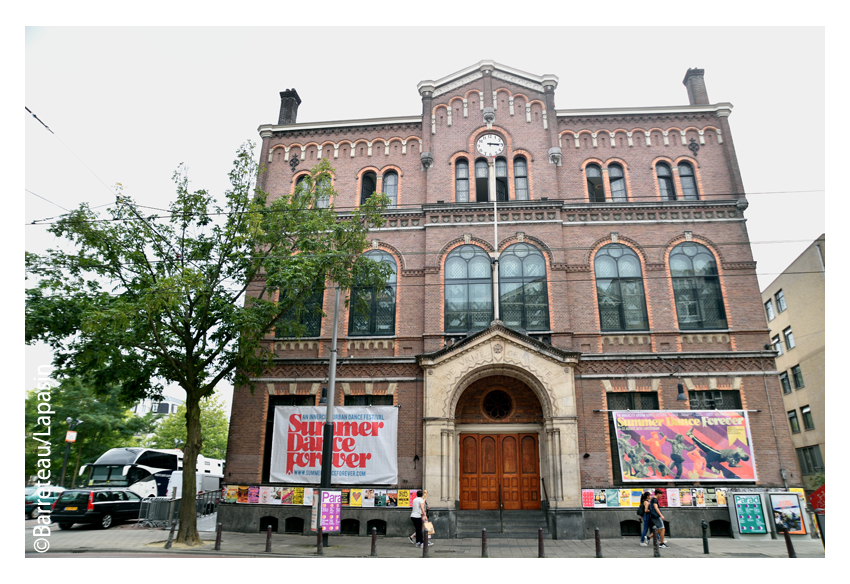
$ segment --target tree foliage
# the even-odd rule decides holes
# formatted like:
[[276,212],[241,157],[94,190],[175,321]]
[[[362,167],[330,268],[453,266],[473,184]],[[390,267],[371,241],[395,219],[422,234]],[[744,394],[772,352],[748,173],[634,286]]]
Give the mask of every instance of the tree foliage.
[[164,382],[178,383],[186,392],[185,501],[182,506],[178,542],[199,543],[190,495],[194,489],[195,460],[202,447],[199,400],[211,394],[222,379],[245,385],[269,363],[272,355],[269,333],[275,329],[288,337],[303,334],[300,316],[308,309],[312,288],[329,281],[349,290],[354,282],[380,287],[388,275],[388,268],[363,256],[369,225],[382,226],[381,212],[389,199],[380,194],[341,217],[334,210],[333,170],[325,159],[315,165],[293,194],[273,199],[254,186],[258,170],[250,142],[239,149],[229,174],[230,184],[221,207],[207,190],[190,191],[187,170],[181,165],[175,173],[176,195],[167,212],[147,215],[144,207],[122,195],[102,218],[85,203],[52,225],[49,232],[72,245],[74,252],[52,249],[41,255],[26,253],[27,278],[36,282],[26,290],[26,341],[46,341],[54,351],[54,365],[60,375],[73,376],[85,373],[98,388],[113,388],[128,399],[160,396]]
[[[202,399],[200,403],[200,418],[203,440],[200,454],[208,458],[225,459],[228,436],[228,423],[224,405],[215,394],[207,398]],[[175,448],[175,444],[182,444],[186,442],[187,432],[185,420],[186,407],[182,404],[174,415],[160,416],[153,429],[153,434],[143,440],[143,446],[150,448],[169,449]]]
[[[118,447],[137,446],[139,441],[135,436],[146,431],[148,421],[134,415],[130,410],[132,403],[122,400],[117,392],[95,392],[90,384],[79,378],[70,378],[48,391],[42,389],[29,391],[25,402],[25,479],[37,474],[37,446],[41,445],[31,437],[33,432],[49,431],[51,450],[48,483],[58,485],[65,451],[64,435],[69,428],[66,418],[84,421],[76,427],[77,439],[70,447],[64,486],[69,488],[80,483],[75,470],[80,465],[93,462],[107,450]],[[37,409],[39,402],[49,403],[54,414],[48,416],[40,415]],[[50,421],[49,428],[38,421]],[[40,392],[43,396],[42,400],[37,397]]]

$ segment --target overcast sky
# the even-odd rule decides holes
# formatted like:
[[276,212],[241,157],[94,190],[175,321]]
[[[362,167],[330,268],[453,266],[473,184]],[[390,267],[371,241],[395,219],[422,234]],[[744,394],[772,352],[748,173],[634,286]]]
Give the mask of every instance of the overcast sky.
[[[558,75],[557,109],[684,105],[689,102],[682,80],[689,67],[703,68],[710,102],[731,102],[734,107],[730,122],[750,206],[745,215],[762,289],[825,229],[824,132],[824,33],[822,28],[386,28],[372,38],[359,28],[26,28],[25,105],[53,130],[53,135],[27,113],[25,124],[25,223],[53,217],[86,201],[93,207],[114,202],[113,187],[118,181],[139,204],[165,209],[174,192],[171,174],[181,161],[189,167],[192,186],[222,194],[235,149],[247,139],[259,142],[257,126],[277,122],[280,90],[295,88],[302,99],[298,122],[421,115],[421,101],[415,87],[421,80],[441,78],[486,58],[536,75]],[[43,226],[26,226],[24,232],[27,251],[42,251],[54,243]],[[39,366],[51,361],[46,349],[27,348],[27,389]]]

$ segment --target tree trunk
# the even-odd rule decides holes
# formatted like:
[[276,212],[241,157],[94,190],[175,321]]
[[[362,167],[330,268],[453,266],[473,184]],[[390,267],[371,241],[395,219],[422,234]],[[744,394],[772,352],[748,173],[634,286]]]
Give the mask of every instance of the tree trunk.
[[187,390],[186,413],[187,438],[183,451],[183,482],[181,502],[179,517],[179,529],[176,542],[194,546],[202,544],[197,528],[196,501],[196,473],[197,457],[201,450],[202,440],[199,399]]

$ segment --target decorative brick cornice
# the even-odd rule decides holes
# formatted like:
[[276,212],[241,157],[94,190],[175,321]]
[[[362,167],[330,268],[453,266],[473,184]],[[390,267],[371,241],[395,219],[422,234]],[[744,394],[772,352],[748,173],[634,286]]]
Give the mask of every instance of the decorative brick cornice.
[[575,264],[555,263],[551,265],[553,270],[569,272],[573,273],[578,272],[590,272],[591,268],[589,264]]
[[754,261],[750,262],[723,262],[721,265],[724,270],[755,270],[757,262]]

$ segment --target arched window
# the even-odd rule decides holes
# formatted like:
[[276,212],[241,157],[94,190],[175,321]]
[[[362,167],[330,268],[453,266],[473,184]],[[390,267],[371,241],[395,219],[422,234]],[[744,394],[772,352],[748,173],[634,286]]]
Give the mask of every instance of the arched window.
[[549,319],[546,268],[543,254],[535,248],[525,243],[518,243],[511,246],[500,255],[499,262],[500,317],[506,326],[532,331],[549,331]]
[[[380,289],[354,286],[351,293],[349,335],[353,336],[366,335],[391,335],[395,333],[395,308],[397,268],[396,262],[390,254],[383,251],[375,250],[363,254],[371,260],[388,264],[391,268],[392,272],[384,288]],[[367,312],[361,312],[357,310],[359,302],[362,298],[368,306]]]
[[398,196],[398,174],[392,170],[383,175],[383,192],[388,196],[389,200],[388,208],[396,208]]
[[514,158],[515,193],[516,200],[529,200],[529,194],[528,171],[527,162],[524,157],[519,156]]
[[361,184],[360,203],[363,204],[376,192],[376,174],[373,172],[365,172],[361,178]]
[[281,295],[285,294],[287,298],[281,300],[290,308],[279,317],[275,330],[276,337],[288,337],[295,336],[316,337],[320,335],[321,331],[322,310],[324,294],[324,282],[318,279],[309,290],[302,291],[298,289],[291,289],[286,292],[281,291]]
[[469,202],[469,165],[467,160],[463,159],[457,159],[455,166],[455,198],[456,202]]
[[497,201],[507,201],[509,197],[508,192],[508,165],[505,158],[500,157],[495,160],[496,182],[496,189]]
[[692,242],[685,242],[674,247],[670,254],[669,261],[679,325],[679,329],[727,329],[727,323],[718,273],[716,261],[712,253],[705,246]]
[[624,202],[628,200],[628,198],[624,173],[622,166],[616,163],[608,165],[608,170],[612,202]]
[[[327,182],[326,181],[321,184],[318,187],[319,196],[316,201],[316,208],[329,208],[330,194],[328,190]],[[296,179],[295,189],[306,188],[309,186],[304,182],[309,175],[307,174],[303,174]]]
[[483,159],[478,159],[475,163],[476,202],[485,202],[489,201],[489,167],[487,161]]
[[597,252],[594,262],[600,322],[601,331],[649,330],[641,266],[637,254],[629,248],[621,244],[613,243],[604,246]]
[[662,200],[676,200],[676,196],[674,184],[670,167],[668,164],[661,162],[656,165],[656,171],[659,189]]
[[585,170],[587,181],[587,185],[589,200],[591,202],[605,202],[605,196],[601,169],[599,165],[595,164],[590,164],[586,166]]
[[680,162],[678,165],[678,170],[683,193],[683,198],[686,200],[698,200],[699,196],[693,166],[687,162]]
[[448,254],[445,264],[445,319],[444,324],[445,332],[458,332],[463,333],[488,327],[492,321],[493,309],[491,259],[483,249],[473,245],[462,245]]

